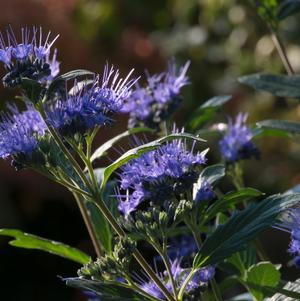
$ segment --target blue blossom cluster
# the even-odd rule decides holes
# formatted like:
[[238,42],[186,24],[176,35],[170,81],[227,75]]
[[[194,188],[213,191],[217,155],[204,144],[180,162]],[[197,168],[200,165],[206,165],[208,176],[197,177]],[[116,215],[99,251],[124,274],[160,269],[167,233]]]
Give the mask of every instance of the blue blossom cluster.
[[142,126],[146,126],[152,128],[157,128],[161,122],[169,118],[172,113],[177,109],[182,99],[180,93],[182,87],[188,84],[188,78],[186,75],[190,62],[188,62],[178,70],[177,70],[174,60],[168,63],[168,70],[163,73],[157,74],[150,76],[147,72],[147,85],[145,88],[138,85],[122,109],[123,113],[130,113],[129,123],[129,127]]
[[250,129],[245,123],[247,119],[247,114],[239,113],[234,123],[231,118],[229,121],[228,128],[226,133],[219,143],[220,148],[222,156],[226,163],[230,164],[243,159],[247,159],[253,157],[258,159],[260,155],[259,151],[252,141],[253,135]]
[[59,72],[59,64],[56,59],[56,50],[51,58],[51,48],[58,37],[58,35],[51,40],[50,38],[51,32],[48,33],[44,39],[42,29],[34,27],[31,30],[26,27],[21,29],[21,40],[19,43],[12,29],[10,27],[6,32],[6,40],[0,32],[0,60],[4,65],[8,73],[4,76],[3,80],[4,86],[13,87],[20,85],[23,78],[35,80],[41,82],[46,82],[53,79]]
[[0,130],[0,157],[4,159],[9,158],[7,157],[15,158],[22,155],[25,156],[30,156],[35,151],[38,146],[38,137],[43,136],[46,130],[46,126],[41,117],[39,113],[34,109],[32,104],[26,103],[27,109],[23,112],[19,112],[16,106],[10,105],[8,106],[9,112],[1,115]]
[[180,194],[192,188],[193,184],[197,179],[199,175],[199,167],[206,162],[205,153],[193,153],[194,146],[190,152],[184,140],[175,140],[162,146],[155,150],[147,152],[140,157],[131,161],[122,167],[122,172],[120,175],[120,188],[128,192],[124,195],[119,194],[119,210],[126,216],[136,209],[139,204],[146,200],[151,200],[160,204],[167,200],[171,200]]
[[131,88],[137,80],[135,79],[129,79],[133,70],[129,73],[125,79],[120,78],[119,71],[106,65],[104,71],[101,81],[98,75],[91,85],[86,85],[82,88],[80,88],[77,82],[74,83],[74,90],[72,94],[68,93],[63,99],[59,99],[54,102],[49,104],[47,103],[45,108],[49,123],[54,127],[59,130],[61,134],[68,136],[78,133],[85,133],[87,130],[92,129],[96,126],[106,125],[112,121],[111,116],[120,111],[125,100],[130,96]]
[[215,195],[213,189],[212,185],[207,181],[201,177],[199,177],[198,181],[194,185],[193,195],[193,199],[198,203],[204,201],[209,201],[213,199]]
[[283,227],[288,229],[288,230],[291,234],[291,240],[290,245],[288,250],[290,254],[295,255],[294,262],[296,266],[296,267],[300,268],[300,209],[298,208],[294,208],[289,212],[287,220],[283,223]]
[[197,252],[198,248],[194,238],[192,235],[183,235],[183,236],[171,238],[170,241],[170,247],[167,252],[168,256],[171,260],[174,260],[179,257],[185,258],[183,257],[190,257],[192,254]]
[[[206,284],[214,277],[215,273],[215,269],[212,265],[207,267],[197,270],[193,277],[189,282],[185,289],[185,293],[190,293],[193,291]],[[181,267],[181,259],[175,259],[171,265],[171,273],[177,287],[181,287],[181,286],[186,279],[189,273],[189,269],[185,269]],[[140,286],[144,291],[153,296],[160,299],[165,300],[165,297],[161,291],[153,281],[140,281],[141,282]],[[172,283],[167,271],[162,272],[164,273],[157,273],[157,275],[165,285],[165,286],[171,294],[173,292]]]

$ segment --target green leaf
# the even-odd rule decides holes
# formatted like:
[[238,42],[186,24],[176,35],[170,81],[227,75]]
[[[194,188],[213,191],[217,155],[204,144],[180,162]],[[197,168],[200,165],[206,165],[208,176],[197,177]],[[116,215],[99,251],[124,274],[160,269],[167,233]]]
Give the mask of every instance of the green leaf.
[[263,292],[259,289],[253,288],[253,284],[255,285],[272,287],[274,288],[279,284],[280,278],[280,273],[272,263],[268,262],[261,262],[259,263],[254,265],[250,267],[246,273],[246,275],[245,279],[246,283],[251,283],[252,287],[249,288],[251,293],[255,298],[257,301],[261,301],[263,300],[265,296]]
[[[300,293],[298,292],[285,289],[286,288],[276,287],[262,286],[246,282],[245,284],[250,288],[255,290],[260,291],[266,296],[271,297],[276,294],[278,293],[282,295],[287,297],[282,297],[284,298],[280,300],[289,301],[300,300]],[[288,297],[290,298],[285,298]]]
[[131,135],[136,134],[142,132],[153,132],[153,130],[149,128],[141,127],[136,127],[138,128],[133,128],[126,131],[116,136],[103,144],[98,148],[96,150],[91,157],[91,162],[93,162],[95,160],[100,158],[106,154],[107,150],[111,148],[114,144],[118,142],[122,139]]
[[83,80],[76,83],[76,85],[75,85],[69,90],[69,94],[71,95],[75,95],[82,89],[86,86],[90,85],[94,83],[94,80],[92,79],[88,80]]
[[259,74],[252,74],[254,75],[249,75],[238,78],[240,82],[248,85],[258,90],[266,91],[271,93],[277,96],[284,97],[289,97],[300,98],[300,75],[294,75],[290,76],[286,75]]
[[220,262],[231,255],[243,249],[244,246],[251,241],[261,233],[275,223],[279,215],[286,210],[300,201],[300,194],[282,195],[279,194],[268,197],[263,201],[257,204],[248,206],[245,210],[236,213],[223,225],[219,225],[215,231],[206,239],[197,255],[196,256],[193,264],[195,270],[203,266]]
[[54,92],[57,88],[63,84],[64,85],[66,81],[74,79],[79,77],[86,76],[92,76],[95,74],[92,72],[87,70],[79,69],[78,70],[74,70],[61,75],[56,77],[51,83],[48,89],[47,94],[49,95]]
[[21,248],[41,250],[52,254],[57,255],[76,262],[80,264],[85,264],[90,261],[90,257],[83,252],[77,249],[56,241],[53,241],[43,238],[14,229],[0,229],[0,235],[14,237],[15,239],[9,242],[10,245]]
[[236,253],[227,259],[226,262],[234,266],[239,272],[240,276],[244,276],[246,272],[251,266],[255,264],[257,259],[256,254],[256,250],[253,246],[249,244],[245,250]]
[[221,96],[217,96],[212,98],[208,100],[203,104],[200,107],[200,109],[213,108],[218,108],[222,106],[229,101],[232,97],[233,96],[228,95],[225,95]]
[[300,10],[300,0],[283,0],[280,4],[278,9],[277,16],[278,20],[280,20],[280,21],[286,18],[299,12]]
[[40,101],[44,88],[40,83],[35,80],[34,80],[27,78],[22,78],[22,87],[25,91],[26,92],[26,96],[30,101],[34,103],[38,103]]
[[78,289],[91,291],[95,293],[99,296],[101,300],[106,301],[148,301],[149,299],[134,291],[120,284],[114,282],[110,283],[106,283],[98,281],[91,280],[78,278],[68,278],[63,280],[65,280],[67,285]]
[[[294,282],[289,282],[281,289],[285,290],[280,292],[284,292],[283,294],[281,293],[277,293],[268,301],[290,301],[299,300],[300,298],[300,294],[299,295],[299,297],[297,299],[289,294],[293,293],[291,292],[298,293],[300,293],[300,285],[300,279],[298,279]],[[286,296],[288,296],[290,295],[290,298],[286,298]],[[288,295],[287,293],[288,290]]]
[[257,123],[257,126],[263,128],[279,130],[285,132],[292,134],[300,134],[300,123],[296,122],[289,121],[285,120],[264,120],[266,121],[261,121]]
[[288,133],[281,130],[273,129],[257,126],[255,127],[257,128],[252,129],[253,136],[254,138],[269,137],[276,137],[285,138],[289,138],[289,134]]
[[97,237],[105,251],[110,254],[112,251],[112,241],[113,235],[110,228],[109,224],[99,209],[94,202],[90,201],[89,201],[85,203],[85,205],[90,214],[90,218],[95,230],[96,234]]
[[209,166],[204,169],[201,174],[200,177],[205,179],[207,181],[212,185],[223,177],[225,176],[225,166],[222,164],[218,164],[210,166]]
[[215,116],[217,110],[223,105],[231,99],[231,96],[225,95],[227,96],[217,96],[210,99],[203,104],[198,108],[187,123],[189,128],[193,130],[198,129],[205,123],[210,120]]
[[206,221],[209,220],[214,217],[217,213],[224,212],[228,209],[241,202],[247,202],[250,200],[263,195],[263,193],[253,188],[242,188],[242,189],[225,194],[222,198],[218,200],[210,206],[207,210],[205,214],[204,220]]
[[100,189],[102,194],[106,184],[106,183],[113,172],[121,166],[125,164],[132,159],[140,157],[145,152],[153,150],[160,146],[165,142],[171,140],[185,138],[190,139],[201,142],[205,142],[206,141],[202,139],[193,135],[185,133],[175,133],[177,134],[172,134],[143,145],[137,147],[130,150],[125,153],[110,165],[106,168],[105,167],[103,180]]

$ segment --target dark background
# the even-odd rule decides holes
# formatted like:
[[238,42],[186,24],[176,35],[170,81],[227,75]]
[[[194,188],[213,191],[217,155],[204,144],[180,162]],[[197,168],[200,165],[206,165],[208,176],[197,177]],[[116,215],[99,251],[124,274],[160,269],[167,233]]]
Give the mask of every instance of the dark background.
[[[258,93],[237,83],[237,76],[257,72],[284,72],[266,27],[246,1],[220,0],[153,0],[149,1],[133,0],[39,0],[0,0],[0,26],[2,30],[10,23],[17,32],[24,25],[42,25],[45,31],[51,30],[55,34],[61,34],[56,44],[62,73],[79,67],[101,73],[106,59],[126,73],[134,66],[136,75],[142,75],[145,68],[153,72],[162,71],[168,58],[175,56],[180,64],[189,59],[192,63],[189,72],[191,85],[184,89],[184,103],[175,118],[179,127],[190,113],[204,101],[215,95],[232,94],[234,98],[217,117],[216,121],[226,121],[226,115],[233,115],[241,110],[250,112],[249,122],[272,118],[278,118],[299,120],[300,108],[295,100],[277,99],[266,93]],[[0,161],[0,227],[17,228],[27,232],[67,243],[93,255],[93,250],[75,203],[69,193],[57,185],[30,171],[15,172],[8,162]],[[79,266],[68,261],[42,252],[13,248],[7,244],[8,239],[0,238],[0,278],[1,300],[29,300],[33,301],[74,300],[85,300],[78,291],[66,287],[58,277],[75,276]],[[256,141],[262,152],[262,161],[250,161],[246,163],[246,184],[268,193],[282,192],[300,182],[299,165],[299,144],[288,139],[266,138]],[[287,267],[287,262],[291,259],[286,253],[290,237],[281,233],[271,231],[263,236],[263,241],[272,261],[283,263],[282,272],[286,278],[293,279],[299,276],[299,271]],[[298,72],[300,67],[299,15],[290,18],[281,24],[281,33],[294,69]],[[102,132],[97,140],[98,144],[126,128],[126,118],[121,116],[113,127]],[[7,101],[13,101],[14,93],[0,88],[1,107]],[[210,156],[210,163],[218,162],[219,158],[215,141],[210,139],[209,143],[213,149]]]

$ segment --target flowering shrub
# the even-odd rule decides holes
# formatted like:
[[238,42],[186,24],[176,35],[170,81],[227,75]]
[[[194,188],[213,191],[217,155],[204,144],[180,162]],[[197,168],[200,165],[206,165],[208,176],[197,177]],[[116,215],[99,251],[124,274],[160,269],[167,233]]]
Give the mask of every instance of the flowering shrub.
[[[51,60],[50,54],[57,37],[51,38],[50,32],[45,36],[41,28],[26,28],[21,28],[21,41],[17,40],[11,27],[0,38],[0,59],[6,70],[3,80],[4,87],[17,89],[22,92],[19,98],[25,105],[22,110],[16,105],[8,104],[6,112],[1,113],[0,130],[0,157],[10,161],[17,170],[29,168],[61,184],[73,194],[91,238],[97,257],[93,258],[79,250],[59,242],[55,242],[13,229],[2,229],[0,234],[15,237],[14,246],[43,250],[79,263],[78,277],[64,279],[67,285],[83,290],[88,300],[115,300],[160,301],[223,300],[224,296],[238,284],[243,286],[250,300],[289,298],[300,300],[299,281],[284,286],[278,266],[268,261],[259,239],[259,234],[271,227],[291,233],[291,243],[287,251],[295,257],[293,263],[300,267],[300,253],[299,194],[294,190],[266,197],[261,191],[245,186],[243,179],[243,160],[260,160],[260,152],[254,140],[263,134],[274,133],[273,129],[290,134],[300,133],[300,124],[288,121],[269,120],[247,125],[247,114],[241,113],[229,120],[227,126],[213,126],[193,127],[193,133],[188,133],[171,124],[172,116],[183,100],[182,89],[189,84],[188,73],[189,61],[177,69],[175,60],[170,61],[166,72],[154,75],[146,74],[146,84],[131,71],[123,78],[113,66],[105,65],[103,73],[97,74],[84,70],[76,70],[60,75],[55,49]],[[294,87],[299,78],[294,75],[251,75],[240,78],[243,83],[282,96],[300,98],[300,89]],[[101,128],[114,125],[114,115],[129,113],[128,130],[101,145],[92,153],[94,139]],[[96,160],[105,156],[111,147],[132,134],[136,145],[109,165],[96,168]],[[217,132],[221,162],[210,162],[207,157],[206,141],[198,135],[204,132]],[[287,8],[274,1],[264,1],[262,6],[258,5],[261,16],[276,30],[274,13],[276,6],[280,12]],[[219,96],[206,101],[195,114],[194,119],[202,118],[208,110],[216,110],[231,98],[226,96]],[[153,260],[147,261],[138,249],[145,242],[152,247],[156,254]],[[156,139],[146,143],[137,137],[139,133],[157,135]],[[232,182],[232,191],[225,191],[220,184],[225,177]],[[293,70],[283,54],[283,60],[290,74]],[[268,8],[272,9],[272,22],[266,12]]]

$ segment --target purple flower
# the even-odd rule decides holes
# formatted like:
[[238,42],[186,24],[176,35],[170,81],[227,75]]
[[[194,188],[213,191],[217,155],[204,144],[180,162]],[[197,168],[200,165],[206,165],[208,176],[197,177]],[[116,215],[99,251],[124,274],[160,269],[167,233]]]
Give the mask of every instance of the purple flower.
[[213,199],[214,198],[214,194],[213,189],[210,183],[200,177],[198,180],[198,182],[194,184],[193,195],[194,200],[197,202],[205,201],[209,201]]
[[173,238],[170,239],[170,247],[167,252],[170,259],[174,259],[178,257],[185,257],[190,256],[198,250],[197,245],[193,236],[189,235],[184,235],[179,237]]
[[289,212],[286,220],[285,220],[281,226],[285,229],[290,233],[291,233],[291,240],[290,245],[288,250],[290,254],[294,255],[295,256],[294,261],[295,265],[299,268],[300,268],[300,209],[298,208],[294,208],[289,211]]
[[228,163],[233,163],[239,160],[251,158],[252,157],[259,158],[259,151],[255,145],[252,142],[253,135],[250,129],[245,124],[247,118],[247,114],[240,113],[237,117],[234,124],[231,119],[229,120],[228,129],[222,140],[220,140],[219,144],[222,156],[224,160]]
[[27,103],[27,110],[23,112],[19,112],[16,106],[9,105],[8,107],[11,112],[1,115],[0,130],[0,157],[4,159],[10,157],[14,157],[22,154],[30,156],[37,147],[38,145],[37,137],[44,135],[46,130],[46,126],[41,117],[39,113],[34,109],[32,105]]
[[120,175],[120,190],[131,191],[124,195],[118,194],[120,211],[126,216],[136,209],[138,205],[144,201],[149,200],[162,204],[165,200],[169,200],[192,188],[193,184],[199,176],[199,167],[206,162],[205,153],[193,153],[193,149],[189,150],[184,140],[174,140],[152,151],[145,153],[140,157],[132,160],[122,167],[122,171]]
[[57,60],[57,49],[54,49],[54,52],[52,58],[50,58],[50,53],[48,53],[45,59],[46,63],[49,64],[51,73],[50,74],[45,80],[50,82],[59,74],[60,70],[60,64]]
[[190,62],[188,62],[177,71],[177,69],[174,61],[173,60],[169,62],[167,72],[162,73],[151,76],[147,73],[147,87],[142,87],[138,84],[131,96],[125,104],[122,111],[130,114],[129,127],[133,127],[141,125],[153,128],[157,128],[161,122],[167,119],[178,107],[181,101],[180,92],[182,87],[188,84],[188,78],[186,75]]
[[[33,27],[31,31],[29,27],[21,28],[21,42],[18,41],[11,27],[6,31],[7,37],[6,42],[3,35],[0,32],[0,60],[4,63],[7,73],[3,79],[4,86],[12,87],[20,85],[23,78],[28,78],[43,83],[53,79],[58,73],[58,65],[53,63],[56,61],[56,53],[50,64],[49,56],[51,48],[58,37],[58,35],[51,40],[50,37],[51,31],[47,34],[45,39],[43,39],[42,28]],[[55,64],[55,72],[53,69]]]
[[67,94],[65,98],[46,105],[47,116],[50,124],[56,128],[63,134],[68,136],[78,133],[83,133],[97,126],[105,125],[111,122],[112,115],[120,111],[124,101],[130,94],[132,85],[137,81],[134,79],[129,80],[132,70],[125,79],[119,79],[119,71],[114,69],[113,67],[109,68],[107,64],[104,69],[104,73],[101,82],[98,76],[90,86],[86,85],[82,88],[78,88],[77,82],[74,83],[74,90],[72,94]]
[[[187,285],[185,289],[185,293],[189,293],[195,290],[204,285],[214,277],[215,272],[215,268],[211,266],[207,266],[209,267],[202,268],[196,271],[194,275]],[[189,275],[190,269],[186,269],[181,267],[181,259],[177,258],[171,264],[171,273],[175,283],[177,289],[179,290],[182,285]],[[161,291],[153,281],[151,280],[144,281],[143,279],[139,278],[137,279],[140,283],[140,286],[144,291],[153,296],[160,299],[165,300],[165,297]],[[157,273],[158,278],[160,279],[170,293],[173,293],[173,288],[171,280],[167,271],[161,273]]]

